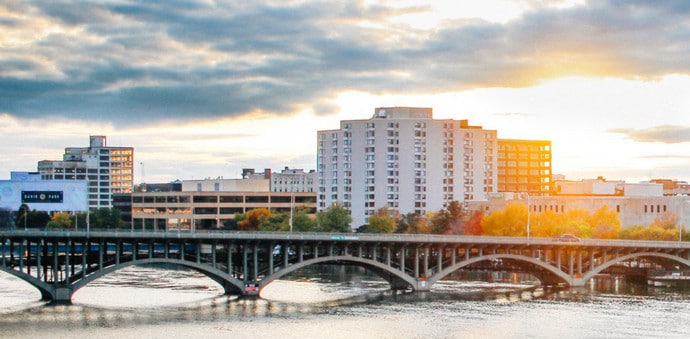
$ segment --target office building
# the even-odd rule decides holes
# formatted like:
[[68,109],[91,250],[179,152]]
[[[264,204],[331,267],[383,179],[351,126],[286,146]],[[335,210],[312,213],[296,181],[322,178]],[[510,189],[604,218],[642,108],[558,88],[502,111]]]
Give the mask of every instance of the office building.
[[497,165],[498,177],[498,183],[497,187],[499,192],[517,192],[526,193],[532,196],[540,196],[549,195],[552,188],[551,141],[545,140],[498,139],[498,161]]
[[112,195],[119,193],[131,193],[133,189],[133,156],[134,151],[132,147],[112,147],[106,146],[106,136],[90,136],[90,145],[86,147],[67,147],[63,156],[63,160],[45,160],[38,162],[38,170],[43,180],[86,180],[88,184],[88,199],[90,208],[112,208]]
[[378,209],[384,207],[403,213],[413,212],[421,214],[442,209],[452,201],[485,200],[487,193],[497,192],[497,144],[496,131],[469,125],[467,120],[433,120],[432,108],[393,107],[375,108],[374,114],[370,119],[340,121],[340,129],[317,131],[318,208],[322,210],[335,203],[341,203],[351,211],[354,228],[367,223],[370,216]]

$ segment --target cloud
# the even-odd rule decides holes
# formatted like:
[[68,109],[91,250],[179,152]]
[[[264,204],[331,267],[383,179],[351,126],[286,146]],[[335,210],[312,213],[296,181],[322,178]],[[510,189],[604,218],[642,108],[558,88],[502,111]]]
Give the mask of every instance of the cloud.
[[419,29],[396,20],[403,15],[428,12],[431,6],[397,8],[378,5],[368,6],[358,1],[336,4],[327,2],[271,3],[179,0],[159,2],[18,1],[7,0],[0,7],[0,105],[0,112],[27,118],[63,117],[125,125],[238,116],[254,112],[289,115],[304,107],[325,115],[338,110],[328,102],[344,91],[355,90],[376,93],[427,93],[456,91],[479,87],[517,87],[564,75],[595,75],[653,78],[673,73],[688,74],[690,69],[687,42],[690,38],[690,5],[685,1],[594,1],[586,5],[567,8],[535,7],[519,18],[503,24],[476,20],[448,20],[430,29]]
[[633,129],[629,128],[611,129],[606,132],[626,135],[625,136],[630,139],[639,142],[659,142],[668,144],[672,144],[690,142],[690,126],[666,125],[657,126],[643,129]]

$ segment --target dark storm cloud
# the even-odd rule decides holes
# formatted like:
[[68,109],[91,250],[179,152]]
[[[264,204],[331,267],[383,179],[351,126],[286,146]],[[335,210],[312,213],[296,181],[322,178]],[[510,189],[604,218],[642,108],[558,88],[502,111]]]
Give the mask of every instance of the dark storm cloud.
[[611,133],[617,133],[626,135],[627,138],[639,142],[659,142],[668,144],[672,144],[690,142],[690,126],[665,125],[641,129],[628,129],[624,128],[620,129],[612,129],[607,131]]
[[[367,6],[360,3],[307,2],[302,4],[182,1],[124,1],[101,2],[45,1],[27,2],[10,0],[0,6],[13,15],[0,15],[0,24],[12,35],[27,42],[5,45],[0,51],[0,111],[22,117],[58,116],[94,120],[105,120],[120,124],[147,123],[170,119],[230,117],[258,110],[282,115],[307,106],[324,115],[336,110],[327,101],[346,89],[381,93],[397,93],[453,91],[476,87],[506,87],[525,86],[560,75],[599,75],[652,78],[671,73],[690,73],[690,5],[685,1],[600,1],[567,9],[539,9],[525,13],[521,18],[502,24],[473,20],[447,21],[429,31],[387,21],[403,14],[426,11],[424,6],[398,9],[381,6]],[[61,31],[47,29],[59,24]]]

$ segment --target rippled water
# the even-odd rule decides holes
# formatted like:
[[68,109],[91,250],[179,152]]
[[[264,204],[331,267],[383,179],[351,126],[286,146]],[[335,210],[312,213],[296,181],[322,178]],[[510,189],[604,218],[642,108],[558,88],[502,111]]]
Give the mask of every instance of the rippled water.
[[96,281],[76,293],[72,305],[53,306],[37,301],[41,296],[33,288],[13,277],[0,273],[0,338],[225,338],[234,337],[257,338],[600,338],[690,338],[690,293],[668,289],[649,289],[643,286],[628,286],[617,282],[599,284],[588,289],[564,290],[545,290],[527,285],[453,281],[442,282],[429,293],[392,293],[384,281],[353,268],[333,268],[308,272],[272,283],[262,293],[262,299],[252,300],[223,296],[221,288],[209,279],[193,271],[136,267],[131,267]]

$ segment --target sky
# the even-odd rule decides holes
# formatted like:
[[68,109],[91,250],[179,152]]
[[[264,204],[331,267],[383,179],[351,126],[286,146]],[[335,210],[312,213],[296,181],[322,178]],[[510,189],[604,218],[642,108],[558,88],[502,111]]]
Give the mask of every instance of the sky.
[[242,168],[316,168],[316,130],[337,129],[341,120],[370,118],[376,107],[403,106],[432,107],[436,119],[468,119],[471,124],[498,131],[499,138],[552,140],[553,172],[574,180],[599,177],[634,182],[662,178],[690,181],[690,1],[569,1],[547,0],[426,1],[231,1],[189,0],[134,1],[3,0],[0,4],[0,179],[8,179],[10,171],[35,171],[38,160],[60,160],[65,147],[88,145],[88,135],[107,135],[108,145],[135,147],[135,182],[160,182],[211,177],[239,178]]

